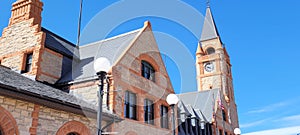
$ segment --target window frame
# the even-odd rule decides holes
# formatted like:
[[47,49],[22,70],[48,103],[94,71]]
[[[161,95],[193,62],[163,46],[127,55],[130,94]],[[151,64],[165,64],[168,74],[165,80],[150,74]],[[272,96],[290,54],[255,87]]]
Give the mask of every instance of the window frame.
[[222,109],[222,120],[227,121],[227,119],[226,114],[227,114],[225,110],[226,109]]
[[125,92],[124,103],[124,118],[128,118],[130,119],[137,120],[137,105],[136,107],[137,99],[137,94],[129,91],[127,91]]
[[144,121],[145,123],[154,125],[154,104],[153,100],[147,99],[145,99],[144,102]]
[[169,129],[169,116],[168,112],[169,108],[167,106],[163,105],[161,105],[160,108],[160,127],[163,128]]
[[142,60],[141,63],[141,75],[145,78],[154,82],[155,82],[155,72],[156,72],[153,66],[148,62],[144,60]]
[[212,47],[208,47],[206,50],[206,52],[208,55],[215,54],[215,49]]
[[25,61],[24,66],[24,68],[22,69],[24,69],[22,73],[27,73],[31,71],[32,71],[32,64],[33,56],[33,52],[25,54],[24,63]]
[[223,135],[223,130],[221,129],[219,129],[219,135]]
[[81,135],[75,132],[71,132],[66,135]]

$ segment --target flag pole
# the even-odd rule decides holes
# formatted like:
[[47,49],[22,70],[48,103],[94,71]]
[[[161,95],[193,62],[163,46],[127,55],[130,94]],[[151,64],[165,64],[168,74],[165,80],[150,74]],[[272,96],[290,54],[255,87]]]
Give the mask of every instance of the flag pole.
[[213,115],[215,122],[215,134],[217,135],[218,130],[217,123],[217,119],[215,111],[215,107],[216,103],[215,102],[215,97],[213,92],[213,102],[212,100],[213,104]]
[[77,38],[77,42],[76,46],[79,47],[80,40],[80,36],[81,32],[80,34],[81,29],[81,25],[82,15],[82,6],[83,0],[80,0],[80,9],[79,13],[78,26],[78,31],[77,35],[78,33]]

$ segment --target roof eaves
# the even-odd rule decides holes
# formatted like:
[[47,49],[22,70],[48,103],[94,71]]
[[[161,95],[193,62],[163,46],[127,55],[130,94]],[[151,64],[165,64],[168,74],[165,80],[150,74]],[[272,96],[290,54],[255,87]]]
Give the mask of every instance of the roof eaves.
[[74,47],[76,47],[76,45],[62,37],[58,35],[43,27],[42,26],[42,31],[46,33],[48,33],[56,37],[57,38],[58,38],[63,41]]
[[86,44],[86,45],[79,46],[79,49],[91,46],[92,45],[99,44],[112,40],[125,36],[129,35],[130,34],[134,33],[141,30],[142,29],[139,29],[135,30],[125,33],[119,35],[109,38],[94,42]]

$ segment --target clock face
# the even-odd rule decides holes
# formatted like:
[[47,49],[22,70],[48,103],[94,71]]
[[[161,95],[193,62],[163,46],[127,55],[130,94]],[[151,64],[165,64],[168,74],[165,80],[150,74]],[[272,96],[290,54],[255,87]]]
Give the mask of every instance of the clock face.
[[212,62],[208,62],[204,64],[204,69],[208,72],[212,72],[214,70],[214,66]]

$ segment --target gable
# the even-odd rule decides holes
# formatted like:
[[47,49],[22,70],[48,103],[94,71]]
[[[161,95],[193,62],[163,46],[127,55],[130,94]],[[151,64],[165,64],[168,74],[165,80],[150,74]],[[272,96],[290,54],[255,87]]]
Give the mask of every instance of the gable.
[[[165,96],[164,93],[158,92],[154,92],[160,89],[161,91],[165,90],[172,93],[174,92],[170,79],[167,72],[155,39],[154,35],[151,29],[151,26],[149,22],[145,22],[145,25],[142,31],[139,35],[133,42],[130,46],[123,54],[117,62],[113,71],[113,76],[117,76],[123,81],[130,85],[142,90],[148,90],[147,92],[154,96],[159,97]],[[154,68],[155,72],[155,79],[154,83],[149,83],[148,80],[142,77],[141,66],[142,61],[146,61]]]

